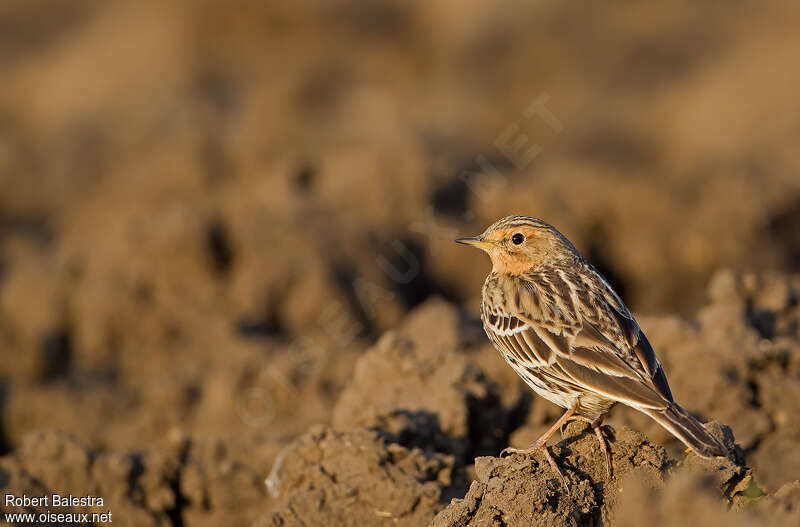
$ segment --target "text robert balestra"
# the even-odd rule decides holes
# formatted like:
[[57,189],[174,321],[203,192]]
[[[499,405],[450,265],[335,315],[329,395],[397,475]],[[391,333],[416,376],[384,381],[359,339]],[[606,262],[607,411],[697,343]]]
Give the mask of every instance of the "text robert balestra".
[[71,494],[66,495],[52,494],[40,496],[31,496],[24,494],[21,496],[10,494],[5,494],[4,500],[5,506],[28,507],[103,507],[104,501],[102,497],[96,496],[75,496]]

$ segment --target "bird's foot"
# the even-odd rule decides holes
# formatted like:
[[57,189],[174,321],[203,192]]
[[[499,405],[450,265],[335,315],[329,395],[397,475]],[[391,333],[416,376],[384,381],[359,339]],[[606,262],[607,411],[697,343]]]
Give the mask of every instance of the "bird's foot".
[[600,426],[595,426],[597,427],[593,427],[595,433],[600,443],[602,449],[604,453],[607,476],[609,480],[612,478],[612,468],[610,447],[609,446],[608,441],[603,434]]
[[569,484],[549,451],[546,442],[539,439],[524,449],[508,447],[502,450],[498,456],[502,458],[506,454],[514,454],[516,453],[526,455],[526,456],[540,449],[543,451],[544,455],[552,469],[559,477],[565,488],[568,490],[570,489]]
[[589,424],[597,437],[600,444],[600,446],[604,453],[607,476],[610,480],[612,476],[611,451],[608,442],[602,432],[602,422],[605,415],[601,415],[599,418],[593,419],[584,416],[576,415],[572,415],[567,421],[576,420],[585,422]]

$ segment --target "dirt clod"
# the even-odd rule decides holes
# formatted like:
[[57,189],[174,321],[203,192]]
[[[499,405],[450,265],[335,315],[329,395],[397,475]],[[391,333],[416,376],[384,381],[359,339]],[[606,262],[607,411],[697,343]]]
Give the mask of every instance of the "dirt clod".
[[592,524],[607,515],[607,506],[615,502],[619,489],[619,481],[631,472],[636,472],[640,478],[651,486],[661,487],[669,464],[664,450],[649,443],[643,435],[628,429],[619,430],[611,444],[613,473],[610,479],[606,472],[603,454],[591,429],[580,423],[572,423],[565,428],[564,440],[551,447],[551,452],[568,481],[570,488],[565,488],[540,451],[528,456],[517,454],[504,458],[481,457],[475,460],[475,478],[465,498],[454,501],[438,515],[432,525],[436,527],[494,525],[576,526]]
[[342,433],[320,426],[311,429],[284,450],[267,480],[267,486],[278,499],[271,512],[259,520],[263,525],[290,526],[313,525],[345,526],[354,525],[376,525],[389,520],[393,525],[410,526],[426,525],[442,506],[441,499],[443,488],[449,484],[453,467],[453,457],[438,454],[428,457],[419,449],[411,449],[388,443],[376,432],[360,429]]
[[353,379],[341,395],[333,413],[333,425],[339,429],[345,430],[355,427],[366,427],[393,434],[401,443],[456,455],[462,463],[470,461],[464,457],[479,452],[492,453],[501,448],[507,415],[500,402],[496,387],[471,360],[458,351],[460,316],[455,308],[440,300],[432,300],[416,309],[396,332],[387,332],[373,348],[367,351],[356,363]]

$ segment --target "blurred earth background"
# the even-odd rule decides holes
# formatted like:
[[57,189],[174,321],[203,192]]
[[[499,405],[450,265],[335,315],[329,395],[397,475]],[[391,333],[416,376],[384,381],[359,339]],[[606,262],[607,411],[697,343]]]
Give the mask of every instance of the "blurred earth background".
[[[800,6],[789,2],[609,3],[347,0],[277,2],[29,1],[0,4],[0,450],[0,487],[104,496],[122,525],[425,525],[454,498],[462,498],[478,474],[472,460],[530,440],[560,411],[531,395],[489,345],[477,319],[481,283],[490,266],[486,257],[451,242],[511,213],[537,216],[557,226],[619,290],[659,353],[676,397],[689,411],[730,426],[768,507],[745,506],[735,525],[764,521],[753,515],[800,510],[800,422],[800,209]],[[686,456],[665,431],[620,407],[610,422],[618,432],[629,424],[678,460]],[[684,503],[684,515],[714,515],[718,503],[685,482],[659,505]],[[610,500],[586,504],[586,523],[607,517]],[[375,503],[406,503],[390,492],[400,485],[409,492],[408,508],[387,512]],[[278,476],[287,452],[306,452],[286,470],[297,479],[287,484]],[[327,437],[335,453],[361,448],[325,469]],[[375,471],[388,463],[399,472],[384,482]],[[622,502],[619,524],[640,512]],[[675,468],[660,458],[651,464],[666,473]]]

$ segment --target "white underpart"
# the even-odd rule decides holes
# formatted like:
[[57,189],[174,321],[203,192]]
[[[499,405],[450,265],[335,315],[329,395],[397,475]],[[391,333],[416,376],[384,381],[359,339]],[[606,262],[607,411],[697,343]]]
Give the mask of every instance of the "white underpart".
[[513,364],[507,360],[507,362],[534,392],[545,399],[563,408],[571,408],[577,400],[577,395],[572,395],[568,396],[560,392],[551,391],[538,377],[528,374],[525,367]]

